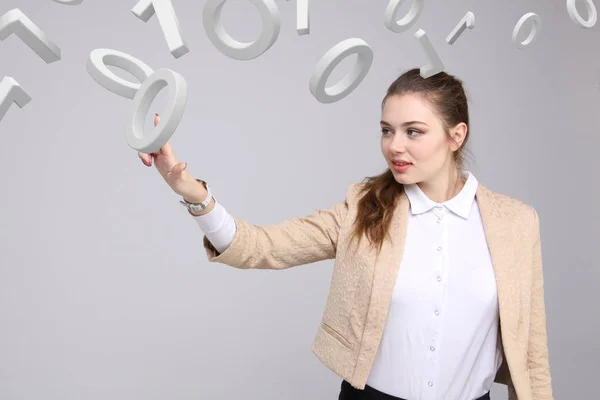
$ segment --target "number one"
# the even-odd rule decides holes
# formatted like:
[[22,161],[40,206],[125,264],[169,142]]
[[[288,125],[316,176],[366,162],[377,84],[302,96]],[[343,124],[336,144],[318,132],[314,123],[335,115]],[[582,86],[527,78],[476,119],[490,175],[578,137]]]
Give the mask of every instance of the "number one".
[[173,6],[170,0],[140,0],[132,10],[133,14],[146,23],[156,12],[161,27],[171,54],[176,58],[178,58],[189,52],[187,45],[182,36],[182,32]]
[[296,0],[297,6],[297,31],[298,35],[306,35],[310,34],[310,27],[309,4],[309,0]]
[[16,80],[10,77],[4,77],[0,83],[0,121],[1,121],[13,103],[16,103],[19,108],[22,108],[30,102],[31,98],[23,89]]
[[21,11],[17,8],[9,11],[0,17],[0,41],[5,39],[13,34],[17,35],[20,39],[48,64],[57,61],[61,59],[61,53],[60,49],[56,44],[49,40],[46,34],[38,27]]
[[451,45],[455,42],[458,38],[467,28],[471,30],[475,27],[475,17],[473,12],[469,11],[465,15],[462,19],[446,39],[446,42]]
[[445,67],[441,59],[433,47],[426,33],[423,29],[419,29],[414,35],[421,43],[430,62],[420,68],[420,75],[425,79],[438,73],[443,71]]

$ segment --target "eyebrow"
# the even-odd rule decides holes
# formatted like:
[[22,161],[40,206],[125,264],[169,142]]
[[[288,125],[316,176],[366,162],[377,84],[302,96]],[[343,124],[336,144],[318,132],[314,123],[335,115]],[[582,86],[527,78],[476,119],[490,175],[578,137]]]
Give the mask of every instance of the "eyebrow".
[[[420,121],[413,120],[415,121],[409,121],[405,122],[400,126],[406,126],[414,124],[422,124],[427,126],[429,125],[424,122]],[[382,120],[380,123],[382,125],[392,126],[391,124],[387,122]]]

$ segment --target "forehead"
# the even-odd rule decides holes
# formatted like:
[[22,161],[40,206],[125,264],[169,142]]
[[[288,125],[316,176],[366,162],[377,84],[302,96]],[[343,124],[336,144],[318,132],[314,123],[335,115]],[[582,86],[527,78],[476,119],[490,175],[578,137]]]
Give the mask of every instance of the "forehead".
[[394,126],[399,125],[407,121],[416,120],[422,121],[432,125],[436,122],[437,118],[428,102],[427,102],[420,96],[413,94],[405,94],[400,96],[395,95],[391,96],[386,100],[382,110],[382,119]]

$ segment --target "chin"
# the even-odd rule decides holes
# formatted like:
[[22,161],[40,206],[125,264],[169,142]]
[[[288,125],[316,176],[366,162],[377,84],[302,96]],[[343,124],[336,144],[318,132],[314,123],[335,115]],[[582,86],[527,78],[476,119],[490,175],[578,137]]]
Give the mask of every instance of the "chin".
[[410,173],[407,172],[403,173],[399,173],[392,169],[391,170],[391,171],[396,181],[397,182],[404,185],[415,183],[415,179],[414,179],[410,177]]

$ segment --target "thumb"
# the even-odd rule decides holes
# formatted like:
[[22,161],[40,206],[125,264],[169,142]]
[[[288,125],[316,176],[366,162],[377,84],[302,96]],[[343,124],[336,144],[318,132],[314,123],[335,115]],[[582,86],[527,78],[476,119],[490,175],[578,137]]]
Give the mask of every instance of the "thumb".
[[180,162],[175,165],[171,170],[166,173],[169,177],[169,179],[177,179],[182,176],[181,175],[183,171],[187,168],[187,163],[185,162]]

